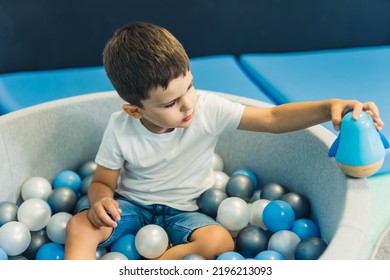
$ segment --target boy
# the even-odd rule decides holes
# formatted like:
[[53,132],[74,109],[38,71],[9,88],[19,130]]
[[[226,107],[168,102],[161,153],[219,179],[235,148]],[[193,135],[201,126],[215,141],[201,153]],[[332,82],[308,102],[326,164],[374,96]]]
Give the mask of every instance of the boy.
[[183,256],[192,253],[200,254],[207,259],[214,259],[224,252],[234,250],[233,239],[227,230],[211,218],[197,211],[196,199],[213,184],[212,158],[219,134],[237,129],[262,132],[279,133],[298,130],[330,120],[338,130],[343,115],[352,109],[355,120],[362,109],[368,111],[375,120],[377,130],[384,126],[376,106],[373,102],[361,103],[357,101],[336,99],[314,102],[291,103],[270,108],[254,108],[231,102],[215,95],[195,91],[187,54],[175,37],[163,28],[147,23],[135,23],[122,27],[105,46],[103,60],[107,74],[118,93],[125,102],[121,111],[112,115],[103,137],[96,159],[98,165],[88,193],[91,208],[74,216],[68,223],[65,255],[65,259],[95,259],[97,246],[107,247],[124,234],[129,233],[135,234],[144,224],[155,223],[161,225],[167,232],[173,246],[157,259],[179,259]]

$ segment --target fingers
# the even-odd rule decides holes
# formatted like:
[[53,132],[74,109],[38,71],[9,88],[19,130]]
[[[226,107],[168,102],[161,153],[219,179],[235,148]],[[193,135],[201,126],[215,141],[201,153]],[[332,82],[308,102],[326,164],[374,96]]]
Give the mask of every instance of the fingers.
[[346,113],[352,110],[352,118],[356,120],[359,118],[360,114],[363,110],[369,114],[373,118],[375,126],[377,130],[381,130],[385,124],[382,120],[379,115],[379,110],[374,102],[368,102],[362,103],[358,101],[354,100],[347,100],[344,102],[339,102],[333,106],[332,111],[332,118],[333,126],[337,132],[340,128],[341,121]]
[[98,202],[93,205],[89,211],[88,216],[91,221],[95,226],[99,227],[103,226],[115,228],[117,225],[116,221],[120,221],[120,216],[121,210],[117,202],[113,199],[109,198]]
[[384,123],[380,117],[378,108],[374,102],[367,102],[363,104],[363,110],[364,110],[373,118],[375,126],[377,130],[381,130],[383,128],[384,124]]

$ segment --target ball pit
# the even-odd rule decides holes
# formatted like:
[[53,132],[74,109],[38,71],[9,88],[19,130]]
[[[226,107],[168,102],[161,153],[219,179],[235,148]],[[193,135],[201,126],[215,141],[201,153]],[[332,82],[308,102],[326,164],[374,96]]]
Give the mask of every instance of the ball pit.
[[[349,178],[327,156],[327,150],[336,137],[320,125],[312,128],[296,132],[276,135],[238,131],[221,137],[218,143],[216,152],[224,161],[216,160],[216,167],[230,176],[235,170],[246,169],[254,171],[258,177],[258,185],[261,189],[268,184],[279,184],[286,187],[289,192],[295,192],[303,195],[309,199],[311,207],[310,217],[315,221],[321,231],[321,237],[327,245],[319,259],[363,259],[369,227],[370,201],[369,189],[365,180]],[[23,201],[21,197],[21,187],[26,180],[38,175],[52,182],[57,174],[65,170],[78,170],[83,163],[94,158],[110,113],[120,110],[122,102],[114,93],[108,92],[75,97],[65,100],[56,101],[21,110],[4,116],[0,119],[0,161],[2,165],[0,172],[5,188],[0,194],[0,202],[13,202],[20,206]],[[272,105],[236,96],[217,93],[235,101],[256,106],[270,106]],[[61,259],[61,247],[57,246],[57,256],[50,256],[54,259]],[[18,252],[14,251],[11,255],[20,254],[27,249],[28,245],[19,248]],[[77,191],[81,191],[81,176],[77,186],[70,185]],[[21,132],[35,137],[20,137]],[[281,193],[279,199],[286,193]]]

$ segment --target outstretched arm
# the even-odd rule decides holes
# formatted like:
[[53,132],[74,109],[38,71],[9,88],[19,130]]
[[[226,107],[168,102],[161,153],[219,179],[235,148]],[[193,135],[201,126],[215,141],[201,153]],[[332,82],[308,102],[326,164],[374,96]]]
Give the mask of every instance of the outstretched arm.
[[294,131],[302,129],[332,120],[335,129],[338,130],[343,116],[349,111],[353,111],[353,118],[357,119],[362,110],[367,111],[373,118],[377,129],[381,129],[384,124],[379,115],[379,111],[375,103],[371,102],[361,103],[355,100],[332,99],[323,101],[303,102],[289,103],[269,108],[246,107],[239,125],[239,129],[244,130],[275,133],[280,133]]

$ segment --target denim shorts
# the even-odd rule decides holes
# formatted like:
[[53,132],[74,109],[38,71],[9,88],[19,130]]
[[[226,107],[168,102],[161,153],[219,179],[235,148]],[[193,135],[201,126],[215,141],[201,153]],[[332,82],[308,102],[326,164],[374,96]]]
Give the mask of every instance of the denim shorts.
[[118,239],[126,234],[131,234],[135,235],[141,227],[150,224],[156,224],[164,228],[168,235],[169,241],[173,246],[189,242],[189,237],[194,230],[207,225],[220,224],[212,218],[204,214],[197,211],[183,211],[172,208],[165,205],[158,204],[148,205],[142,205],[118,195],[116,195],[116,199],[122,212],[120,221],[117,222],[117,226],[113,231],[110,237],[99,245],[99,247],[108,247]]

